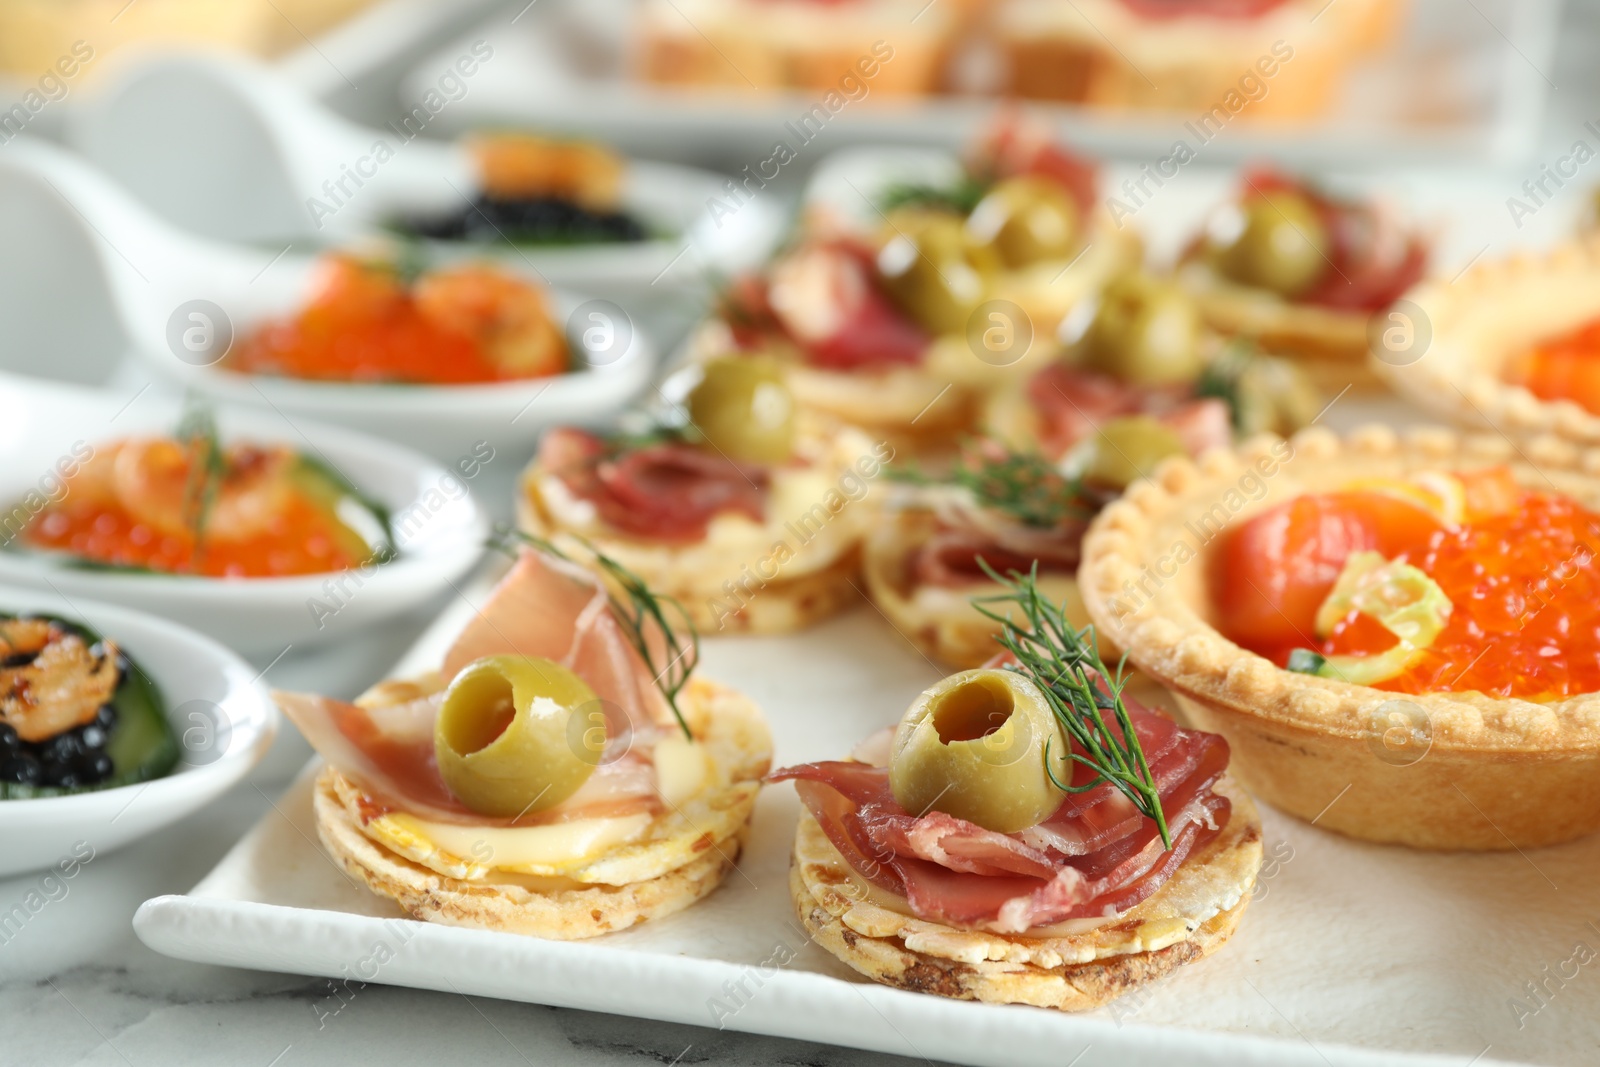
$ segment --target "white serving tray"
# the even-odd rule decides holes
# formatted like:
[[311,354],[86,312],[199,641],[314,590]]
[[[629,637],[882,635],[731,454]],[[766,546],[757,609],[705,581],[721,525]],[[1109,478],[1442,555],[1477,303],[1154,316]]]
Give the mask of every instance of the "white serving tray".
[[[1586,888],[1600,879],[1600,838],[1522,854],[1433,855],[1351,841],[1263,808],[1267,868],[1237,936],[1216,955],[1095,1013],[1074,1017],[1040,1009],[978,1005],[889,989],[866,982],[808,941],[792,914],[785,872],[798,803],[787,785],[768,789],[758,805],[749,850],[721,889],[685,913],[592,942],[560,943],[414,922],[343,875],[315,841],[308,769],[262,820],[189,894],[155,898],[133,920],[138,937],[158,952],[194,961],[496,997],[824,1042],[933,1060],[1012,1067],[1199,1064],[1232,1067],[1341,1067],[1345,1065],[1588,1064],[1600,1039],[1600,978],[1570,962],[1577,942],[1600,946],[1600,908]],[[772,721],[779,764],[838,756],[870,730],[894,721],[916,693],[941,674],[865,606],[801,636],[707,640],[704,670],[759,699]],[[402,675],[433,664],[487,589],[480,582],[439,619],[395,670]],[[1564,971],[1576,977],[1549,980],[1541,1008],[1523,987]]]
[[[1537,144],[1559,33],[1561,0],[1413,0],[1399,45],[1359,61],[1328,114],[1299,124],[1237,122],[1200,150],[1213,162],[1269,157],[1299,165],[1382,166],[1518,160]],[[675,158],[687,149],[754,164],[770,156],[774,138],[791,139],[784,126],[816,104],[820,93],[746,93],[712,89],[672,90],[641,84],[629,73],[633,0],[544,0],[523,12],[514,24],[498,16],[473,31],[493,34],[497,57],[475,80],[472,94],[440,115],[442,126],[455,130],[505,121],[590,133],[648,155]],[[862,144],[908,143],[962,148],[993,122],[995,97],[955,96],[889,100],[870,97],[839,112],[827,125],[827,150]],[[1169,153],[1189,114],[1108,113],[1079,106],[1036,105],[1070,143],[1100,155],[1154,161]],[[455,42],[419,65],[403,91],[414,97],[461,47]]]

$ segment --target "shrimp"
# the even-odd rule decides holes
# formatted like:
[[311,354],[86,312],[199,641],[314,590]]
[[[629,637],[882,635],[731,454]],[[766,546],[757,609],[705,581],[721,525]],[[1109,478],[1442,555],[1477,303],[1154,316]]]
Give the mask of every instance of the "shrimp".
[[0,714],[0,721],[10,725],[23,741],[37,742],[93,721],[100,707],[112,698],[120,679],[117,648],[110,640],[93,649],[81,637],[45,619],[11,619],[0,621]]
[[[117,501],[130,517],[165,535],[192,534],[198,501],[199,480],[192,473],[200,458],[184,443],[168,438],[127,440],[117,451],[111,478]],[[267,532],[292,504],[294,488],[288,477],[294,456],[287,448],[265,449],[240,444],[226,450],[222,473],[205,516],[204,537],[214,541],[241,541]]]
[[614,211],[620,201],[624,164],[620,156],[601,146],[585,142],[556,141],[525,134],[499,134],[472,138],[467,145],[476,162],[482,186],[490,196],[506,199],[556,198],[570,200],[592,210]]
[[430,273],[417,282],[413,295],[419,312],[435,325],[479,340],[489,360],[507,377],[536,377],[558,374],[567,368],[568,353],[565,339],[551,317],[542,291],[508,273],[486,266],[464,265]]

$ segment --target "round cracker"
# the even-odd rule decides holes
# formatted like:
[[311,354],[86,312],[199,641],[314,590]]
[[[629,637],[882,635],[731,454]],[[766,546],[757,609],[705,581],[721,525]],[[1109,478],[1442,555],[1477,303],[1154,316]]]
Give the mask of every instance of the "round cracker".
[[1216,789],[1234,801],[1228,826],[1149,899],[1104,926],[1072,936],[1034,937],[958,929],[905,915],[872,902],[809,813],[801,815],[790,876],[790,888],[798,917],[817,943],[864,976],[887,985],[960,999],[1033,1005],[1067,1011],[1088,1011],[1218,949],[1232,934],[1250,900],[1261,861],[1261,824],[1249,796],[1225,778]]
[[531,889],[515,882],[465,881],[434,872],[383,848],[360,831],[358,821],[348,812],[333,788],[334,771],[329,767],[319,776],[314,801],[319,839],[342,868],[374,893],[394,899],[412,918],[448,925],[515,933],[558,940],[579,940],[615,931],[682,910],[712,892],[737,861],[743,845],[743,831],[689,863],[654,879],[622,885],[577,885],[556,889]]
[[690,730],[704,747],[715,785],[658,816],[640,837],[575,866],[520,873],[477,868],[430,846],[403,854],[363,831],[360,790],[331,767],[318,777],[314,803],[320,839],[342,866],[376,893],[391,897],[417,919],[566,940],[592,937],[683,909],[715,889],[738,859],[772,751],[770,733],[757,706],[735,690],[695,676],[684,689],[680,701]]

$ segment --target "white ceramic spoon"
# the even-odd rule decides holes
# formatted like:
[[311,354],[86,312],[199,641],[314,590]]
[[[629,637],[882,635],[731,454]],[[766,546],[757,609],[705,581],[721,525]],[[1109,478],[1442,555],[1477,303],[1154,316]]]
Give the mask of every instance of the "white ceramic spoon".
[[[18,138],[0,151],[0,278],[19,278],[18,289],[0,293],[0,313],[16,302],[52,299],[56,306],[72,304],[70,294],[40,292],[34,277],[62,279],[58,265],[71,250],[92,246],[127,340],[148,366],[174,382],[222,400],[273,410],[288,416],[311,416],[388,437],[447,461],[467,452],[478,439],[526,459],[540,431],[548,425],[604,423],[646,386],[656,366],[653,346],[622,308],[559,291],[551,293],[556,313],[564,322],[580,368],[563,375],[530,381],[442,387],[328,383],[235,374],[215,367],[230,334],[236,340],[264,322],[298,312],[313,291],[315,258],[248,248],[186,234],[157,219],[128,194],[73,155],[41,142]],[[45,352],[4,354],[7,368],[54,377]],[[94,277],[74,279],[88,299],[102,297]]]
[[84,624],[120,645],[161,692],[168,720],[180,742],[181,761],[169,775],[143,783],[60,797],[0,801],[0,877],[54,867],[58,878],[72,878],[81,865],[174,822],[206,805],[239,781],[266,754],[278,727],[278,713],[258,681],[258,672],[214,640],[144,613],[81,598],[0,585],[0,613],[46,613]]
[[[372,232],[397,215],[459,213],[480,189],[476,170],[461,145],[429,139],[434,113],[419,100],[409,118],[385,128],[365,128],[338,117],[265,67],[234,57],[181,53],[136,65],[78,113],[71,140],[83,154],[161,216],[197,233],[229,240],[283,244],[337,241]],[[552,283],[629,296],[691,286],[702,270],[729,273],[779,239],[779,220],[758,209],[717,221],[707,211],[708,200],[723,193],[724,177],[693,168],[635,160],[628,163],[622,194],[623,207],[661,237],[637,243],[550,247],[493,242],[427,242],[442,254],[488,254],[529,264]],[[445,87],[436,86],[426,103],[448,110],[454,92],[469,93],[479,58],[464,52]]]
[[148,390],[127,397],[110,391],[47,383],[0,373],[0,583],[34,588],[73,598],[92,598],[143,609],[195,628],[264,663],[293,646],[303,650],[351,636],[367,626],[420,607],[448,593],[481,556],[489,522],[468,488],[484,466],[516,461],[483,448],[475,463],[448,470],[407,449],[360,435],[269,412],[223,407],[216,412],[221,439],[286,444],[331,468],[390,511],[399,558],[379,566],[315,576],[226,580],[85,569],[54,558],[7,551],[26,522],[50,500],[71,500],[61,483],[94,448],[123,437],[172,434],[181,413],[177,400]]

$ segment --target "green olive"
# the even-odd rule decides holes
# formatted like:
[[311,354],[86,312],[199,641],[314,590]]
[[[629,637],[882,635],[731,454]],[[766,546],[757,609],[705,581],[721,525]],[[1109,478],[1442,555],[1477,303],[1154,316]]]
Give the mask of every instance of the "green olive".
[[1172,281],[1137,273],[1123,276],[1107,286],[1084,333],[1074,346],[1080,361],[1089,368],[1116,376],[1132,384],[1147,386],[1192,382],[1203,369],[1202,343],[1203,325],[1199,309],[1192,296]]
[[968,233],[979,245],[993,246],[1007,267],[1020,268],[1044,261],[1068,259],[1077,251],[1079,223],[1077,206],[1069,194],[1056,182],[1036,176],[1022,176],[1001,181],[995,185],[973,210],[967,221]]
[[599,762],[605,745],[583,718],[598,708],[595,692],[571,670],[547,659],[504,655],[479,658],[459,672],[446,691],[435,725],[435,755],[442,778],[453,794],[475,812],[496,818],[546,810],[568,798],[582,786]]
[[1148,477],[1163,458],[1185,453],[1182,441],[1171,428],[1146,415],[1139,415],[1113,419],[1102,425],[1096,434],[1084,443],[1085,455],[1082,469],[1085,479],[1108,487],[1123,488],[1141,478]]
[[923,209],[904,209],[891,214],[881,240],[876,265],[884,290],[903,312],[933,333],[963,333],[973,312],[987,297],[991,277],[1000,269],[995,249],[973,242],[961,217],[945,212]]
[[1233,383],[1238,433],[1242,436],[1265,432],[1288,436],[1309,424],[1322,408],[1322,397],[1303,369],[1288,360],[1260,355],[1250,358]]
[[732,459],[758,463],[779,464],[789,459],[795,439],[796,405],[777,363],[761,356],[714,360],[705,365],[701,380],[690,393],[687,402],[690,419],[713,446]]
[[1328,232],[1315,206],[1304,196],[1288,190],[1272,190],[1250,196],[1239,208],[1242,223],[1236,236],[1213,245],[1217,265],[1225,275],[1243,284],[1266,289],[1292,300],[1310,290],[1330,269]]
[[1040,823],[1059,807],[1066,794],[1054,784],[1046,765],[1046,748],[1058,779],[1065,781],[1071,772],[1064,756],[1070,749],[1051,708],[1033,682],[1010,670],[976,669],[949,676],[919,695],[896,729],[890,764],[890,785],[897,803],[915,817],[935,809],[997,832],[1014,833]]

